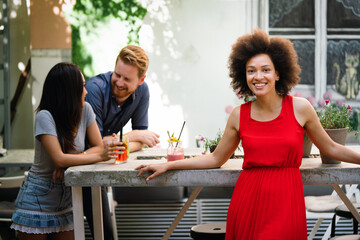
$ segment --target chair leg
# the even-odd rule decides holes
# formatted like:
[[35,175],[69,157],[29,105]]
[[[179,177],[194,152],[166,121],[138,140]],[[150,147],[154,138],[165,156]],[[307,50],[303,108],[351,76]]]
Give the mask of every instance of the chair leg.
[[358,233],[358,223],[356,219],[354,217],[353,220],[353,231],[356,236]]
[[319,218],[315,224],[313,228],[308,237],[308,240],[312,240],[315,236],[321,224],[324,219],[325,218]]
[[336,220],[336,215],[335,213],[332,219],[331,232],[330,236],[333,237],[335,236],[335,231],[336,223],[335,218]]

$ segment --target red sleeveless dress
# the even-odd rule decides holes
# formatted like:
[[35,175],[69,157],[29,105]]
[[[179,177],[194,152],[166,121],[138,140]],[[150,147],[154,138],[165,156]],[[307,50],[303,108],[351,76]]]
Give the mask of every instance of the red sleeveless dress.
[[282,240],[307,240],[307,233],[305,208],[302,179],[299,168],[302,160],[302,148],[304,129],[297,121],[294,114],[292,96],[287,95],[283,99],[281,113],[276,119],[264,122],[256,121],[250,117],[251,101],[241,105],[239,136],[241,138],[244,151],[244,158],[243,169],[236,184],[228,211],[227,219],[226,240],[267,240],[271,239]]

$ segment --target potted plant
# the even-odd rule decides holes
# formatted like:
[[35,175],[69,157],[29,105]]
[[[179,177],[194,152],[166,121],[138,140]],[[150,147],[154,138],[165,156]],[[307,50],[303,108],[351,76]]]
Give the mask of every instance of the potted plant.
[[220,141],[223,134],[223,131],[220,129],[219,129],[214,139],[209,139],[204,137],[202,140],[204,141],[204,152],[208,152],[206,151],[210,150],[208,151],[213,152]]
[[[322,126],[330,137],[336,142],[340,144],[345,145],[347,133],[348,131],[353,130],[351,126],[351,117],[352,111],[350,105],[346,106],[344,104],[340,106],[334,103],[330,103],[330,100],[327,99],[324,106],[318,109],[317,110],[317,114],[319,118],[320,122]],[[320,152],[321,158],[324,164],[338,164],[342,162],[330,158]]]
[[[223,131],[220,129],[219,129],[214,139],[210,139],[203,137],[199,140],[204,142],[204,154],[208,151],[213,152],[217,146],[221,139],[223,134]],[[240,145],[236,148],[241,151],[240,146]],[[233,158],[235,156],[235,152],[233,155],[229,158]]]
[[310,157],[311,153],[312,146],[312,142],[308,137],[305,131],[303,141],[303,158],[307,158]]

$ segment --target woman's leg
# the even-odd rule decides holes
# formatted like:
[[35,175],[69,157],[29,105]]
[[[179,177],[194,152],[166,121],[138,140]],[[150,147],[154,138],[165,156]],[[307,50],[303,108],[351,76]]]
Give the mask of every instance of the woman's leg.
[[18,231],[17,237],[18,235],[19,240],[46,240],[47,238],[47,234],[33,234],[21,232]]
[[54,240],[65,240],[63,239],[70,240],[74,240],[74,232],[72,229],[71,231],[67,231],[56,233],[51,234],[51,238],[49,239]]

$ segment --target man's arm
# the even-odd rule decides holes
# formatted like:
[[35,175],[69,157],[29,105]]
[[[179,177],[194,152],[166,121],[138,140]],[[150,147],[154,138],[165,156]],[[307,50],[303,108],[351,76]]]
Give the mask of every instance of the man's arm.
[[129,145],[130,146],[129,151],[131,152],[135,152],[141,150],[145,147],[145,144],[141,144],[140,142],[130,142]]
[[95,82],[95,81],[88,80],[85,86],[88,93],[85,98],[86,101],[90,104],[93,109],[96,116],[96,121],[101,134],[103,137],[103,122],[102,118],[103,112],[103,107],[104,97],[103,93],[100,88]]
[[154,147],[159,142],[159,135],[153,132],[148,130],[148,116],[149,100],[150,96],[148,87],[146,83],[141,84],[142,89],[141,98],[139,103],[131,119],[132,125],[133,130],[127,134],[130,142],[130,151],[136,151],[140,150],[145,146]]
[[130,142],[130,152],[132,152],[140,150],[144,147],[146,146],[153,147],[160,142],[159,137],[161,137],[157,134],[151,131],[147,130],[133,130],[133,131],[126,133]]

